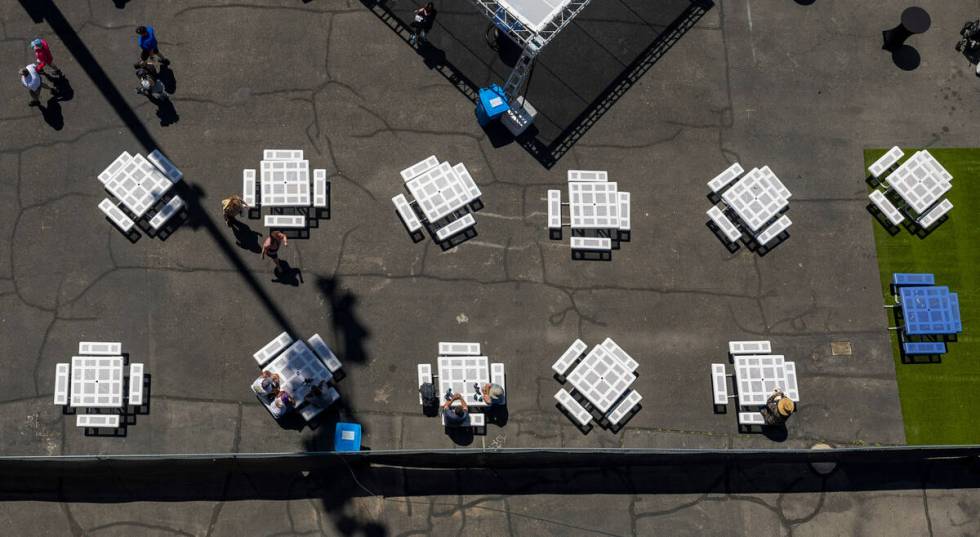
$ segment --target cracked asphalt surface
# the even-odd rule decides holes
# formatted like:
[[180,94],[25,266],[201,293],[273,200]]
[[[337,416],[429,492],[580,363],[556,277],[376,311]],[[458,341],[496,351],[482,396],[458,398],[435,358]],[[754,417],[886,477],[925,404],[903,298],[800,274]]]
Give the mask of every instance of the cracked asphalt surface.
[[[833,2],[721,1],[655,62],[549,170],[518,143],[503,144],[480,129],[447,64],[479,86],[508,72],[482,39],[483,22],[467,4],[443,5],[431,41],[445,56],[418,55],[389,24],[387,11],[355,1],[57,1],[64,25],[32,21],[22,1],[0,0],[0,55],[9,74],[32,59],[26,43],[37,34],[47,38],[74,96],[44,112],[26,107],[27,96],[13,73],[0,88],[0,228],[8,239],[0,249],[0,347],[8,371],[0,379],[0,455],[299,451],[330,448],[329,425],[312,432],[278,428],[247,388],[258,371],[250,355],[286,327],[300,337],[321,333],[345,363],[340,416],[364,424],[364,443],[375,449],[454,447],[807,447],[818,441],[839,445],[901,444],[905,440],[877,273],[862,167],[864,147],[975,145],[977,81],[952,47],[962,22],[976,13],[980,2],[920,1],[933,17],[931,31],[910,40],[923,57],[918,69],[903,72],[880,47],[880,31],[895,25],[905,5],[894,1],[848,5]],[[854,535],[883,533],[965,535],[978,533],[976,486],[940,492],[922,484],[918,490],[803,492],[760,499],[626,492],[575,496],[596,508],[576,510],[555,490],[524,496],[469,496],[457,486],[447,497],[412,499],[408,493],[356,498],[344,506],[355,520],[377,520],[380,527],[346,526],[315,499],[112,503],[4,502],[0,521],[44,535],[160,535],[422,533],[545,535],[757,534]],[[592,6],[543,56],[527,95],[542,102],[541,138],[549,143],[681,12],[684,2],[622,2]],[[312,167],[326,167],[331,181],[331,217],[284,249],[284,260],[302,272],[297,286],[275,283],[269,265],[219,221],[220,199],[240,189],[241,168],[257,166],[263,148],[303,148]],[[132,360],[145,363],[151,379],[150,409],[119,438],[86,437],[51,402],[55,364],[69,360],[80,340],[119,340]],[[434,361],[438,340],[479,340],[492,360],[507,364],[509,422],[472,439],[453,439],[417,410],[414,364]],[[797,363],[802,403],[785,439],[737,433],[734,411],[716,416],[710,404],[708,364],[724,361],[728,339],[764,339]],[[598,428],[584,436],[554,408],[550,365],[576,336],[593,345],[611,336],[641,363],[635,388],[644,395],[643,408],[617,435]],[[95,208],[105,194],[94,177],[122,151],[147,153],[149,142],[159,146],[186,174],[183,194],[200,208],[165,241],[145,236],[132,245]],[[791,238],[763,257],[743,249],[730,255],[705,226],[706,181],[732,162],[773,168],[793,193]],[[397,171],[432,153],[468,167],[484,194],[475,238],[446,253],[429,240],[413,245],[388,202],[402,187]],[[562,185],[566,170],[605,169],[633,198],[633,234],[609,262],[572,262],[565,242],[547,240],[545,190]],[[175,73],[174,114],[164,117],[133,89],[134,25],[152,23]],[[412,4],[399,0],[382,6],[405,21]],[[831,341],[850,341],[851,356],[832,356]],[[944,515],[929,517],[931,494]]]

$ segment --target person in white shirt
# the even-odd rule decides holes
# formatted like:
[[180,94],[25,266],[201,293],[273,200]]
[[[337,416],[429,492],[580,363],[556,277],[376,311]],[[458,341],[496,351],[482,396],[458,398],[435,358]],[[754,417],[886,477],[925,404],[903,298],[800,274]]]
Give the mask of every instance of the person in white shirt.
[[34,64],[30,64],[23,68],[20,72],[22,84],[27,88],[31,96],[30,106],[36,106],[40,104],[39,99],[41,88],[46,88],[54,93],[54,89],[44,83],[38,73]]

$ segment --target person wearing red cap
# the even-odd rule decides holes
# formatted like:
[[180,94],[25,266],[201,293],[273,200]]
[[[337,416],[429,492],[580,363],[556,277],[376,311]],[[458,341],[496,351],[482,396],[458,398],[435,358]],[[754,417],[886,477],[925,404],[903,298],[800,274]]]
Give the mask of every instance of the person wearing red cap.
[[62,77],[62,72],[53,62],[53,57],[47,42],[43,39],[37,38],[31,42],[31,46],[35,54],[35,66],[38,73],[50,79],[51,78],[44,70],[45,66],[50,66],[53,70],[56,77]]

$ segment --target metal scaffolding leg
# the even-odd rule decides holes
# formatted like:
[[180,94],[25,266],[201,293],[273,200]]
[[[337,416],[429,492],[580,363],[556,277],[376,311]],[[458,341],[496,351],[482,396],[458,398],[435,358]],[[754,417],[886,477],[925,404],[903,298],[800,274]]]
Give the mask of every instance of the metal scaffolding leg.
[[539,38],[532,38],[524,49],[517,63],[505,82],[504,89],[505,93],[511,102],[519,95],[524,86],[530,72],[534,59],[540,51],[543,44]]

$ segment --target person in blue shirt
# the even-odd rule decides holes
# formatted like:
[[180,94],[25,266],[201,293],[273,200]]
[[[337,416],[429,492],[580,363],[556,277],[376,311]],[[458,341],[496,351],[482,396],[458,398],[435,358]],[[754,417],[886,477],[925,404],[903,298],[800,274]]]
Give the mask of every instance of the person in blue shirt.
[[138,44],[140,48],[140,62],[146,62],[151,56],[155,56],[163,66],[170,65],[170,61],[164,57],[159,51],[158,44],[153,26],[139,26],[135,29],[138,36]]

